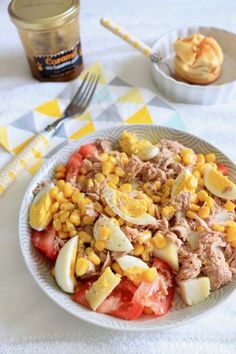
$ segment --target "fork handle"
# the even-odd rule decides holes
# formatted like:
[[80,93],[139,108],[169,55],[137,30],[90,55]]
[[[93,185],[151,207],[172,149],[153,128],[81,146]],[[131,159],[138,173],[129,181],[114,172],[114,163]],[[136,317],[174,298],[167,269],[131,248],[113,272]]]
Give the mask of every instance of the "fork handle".
[[153,53],[153,50],[147,45],[125,30],[111,20],[107,18],[101,18],[100,23],[107,29],[128,43],[136,49],[143,53],[146,57],[151,57]]
[[45,132],[37,134],[32,140],[17,156],[12,159],[0,173],[0,196],[6,191],[11,184],[15,181],[19,174],[29,166],[33,161],[36,157],[41,157],[45,149],[48,144],[52,134],[51,132]]

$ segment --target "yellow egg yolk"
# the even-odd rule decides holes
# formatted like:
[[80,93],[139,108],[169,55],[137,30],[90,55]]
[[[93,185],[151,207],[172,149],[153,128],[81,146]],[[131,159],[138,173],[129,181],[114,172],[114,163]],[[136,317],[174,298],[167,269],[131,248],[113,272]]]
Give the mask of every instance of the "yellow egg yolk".
[[147,140],[143,139],[142,140],[138,140],[135,134],[124,131],[121,135],[119,139],[119,144],[121,147],[123,152],[128,153],[126,154],[131,155],[133,154],[138,155],[140,151],[144,149],[146,146],[151,145],[151,142]]
[[29,221],[30,225],[34,228],[45,228],[50,222],[52,218],[51,208],[52,202],[52,201],[48,192],[41,197],[37,203],[33,203],[31,206],[29,216]]
[[117,199],[116,201],[119,208],[123,213],[128,215],[130,216],[137,217],[142,215],[146,213],[147,209],[147,205],[146,204],[143,200],[137,199],[132,198],[128,193],[123,193],[118,191],[117,194]]
[[225,176],[220,172],[213,169],[209,172],[208,178],[209,182],[214,188],[223,192],[231,191],[233,186],[234,186],[233,182],[232,182]]

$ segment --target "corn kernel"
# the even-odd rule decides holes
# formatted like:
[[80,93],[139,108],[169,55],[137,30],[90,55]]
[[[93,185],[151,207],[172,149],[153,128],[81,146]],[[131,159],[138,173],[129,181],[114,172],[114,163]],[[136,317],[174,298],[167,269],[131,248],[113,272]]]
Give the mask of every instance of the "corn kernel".
[[66,198],[70,198],[71,197],[73,192],[73,188],[71,184],[72,183],[66,182],[64,186],[64,194]]
[[202,178],[200,178],[198,182],[198,186],[200,187],[204,187],[205,185],[204,179]]
[[88,215],[85,215],[82,220],[83,224],[86,225],[92,225],[94,222],[96,218]]
[[142,244],[136,243],[134,247],[134,255],[136,256],[140,256],[144,251],[144,246]]
[[79,239],[85,243],[89,243],[91,241],[92,237],[90,234],[84,231],[81,231],[78,233]]
[[236,222],[235,222],[231,220],[227,220],[226,222],[226,226],[234,228],[232,227],[235,227],[236,229]]
[[193,193],[192,195],[191,193],[190,201],[193,203],[197,204],[199,200],[198,199],[197,193]]
[[115,157],[113,156],[109,156],[108,159],[109,162],[113,165],[117,164],[117,161]]
[[59,212],[57,212],[53,215],[53,219],[59,219]]
[[105,181],[105,176],[101,173],[99,172],[95,174],[95,177],[94,177],[97,182],[100,183],[104,181]]
[[66,168],[64,165],[57,165],[55,169],[56,172],[64,172],[65,174]]
[[151,192],[150,189],[150,182],[147,182],[143,184],[143,189],[145,193]]
[[56,199],[57,195],[59,191],[59,188],[57,186],[53,187],[50,191],[49,194],[52,199]]
[[171,193],[171,188],[167,186],[166,185],[163,189],[163,194],[161,194],[165,197],[169,197]]
[[103,251],[105,249],[106,245],[106,243],[102,240],[97,240],[95,243],[95,248],[99,251]]
[[61,239],[67,239],[69,235],[68,234],[68,233],[63,231],[59,231],[58,233],[58,237]]
[[75,229],[75,225],[74,227],[73,223],[71,223],[71,222],[68,218],[66,221],[66,224],[68,231],[74,230]]
[[214,224],[213,223],[212,228],[214,231],[224,232],[225,231],[225,227],[222,225],[218,224]]
[[199,153],[198,155],[197,153],[197,162],[200,166],[201,165],[205,163],[205,158],[203,154]]
[[132,191],[132,185],[128,183],[124,183],[126,184],[122,184],[119,189],[120,189],[121,192],[126,192],[127,193],[131,191]]
[[59,219],[61,223],[67,222],[66,221],[69,217],[70,216],[70,212],[69,211],[65,211],[63,210],[59,212]]
[[152,235],[150,231],[144,231],[144,233],[143,231],[139,237],[138,237],[137,241],[141,244],[142,244],[148,241],[149,239],[150,241],[151,235]]
[[108,176],[111,172],[113,167],[112,163],[108,161],[104,161],[103,163],[102,161],[102,171],[103,175]]
[[64,193],[61,191],[57,194],[56,199],[59,203],[60,203],[64,202],[65,198]]
[[106,206],[107,205],[106,200],[104,195],[101,195],[101,199],[103,206]]
[[179,154],[175,154],[173,157],[174,161],[177,162],[181,162],[181,158]]
[[227,236],[227,240],[233,241],[236,240],[236,228],[234,227],[229,227],[226,231]]
[[194,155],[192,150],[188,149],[185,149],[181,151],[180,155],[183,161],[186,165],[190,165],[193,161],[194,159]]
[[[166,184],[167,186],[172,187],[175,182],[175,180],[170,178],[171,179],[167,179]],[[156,186],[156,182],[159,182],[160,187],[161,186],[161,182],[160,181],[156,181],[155,184]]]
[[54,229],[58,232],[62,230],[62,226],[60,220],[58,219],[54,219],[53,221],[53,225]]
[[210,209],[213,208],[214,204],[214,199],[212,197],[208,197],[206,201],[206,206],[210,208]]
[[157,248],[163,248],[165,247],[167,243],[165,237],[159,232],[157,232],[152,239],[152,241],[153,245]]
[[145,249],[143,253],[142,252],[141,257],[144,262],[148,262],[150,260],[150,256],[148,250]]
[[119,177],[118,176],[114,174],[110,174],[107,179],[107,180],[115,185],[115,186],[119,184]]
[[114,217],[116,215],[111,208],[107,205],[104,210],[105,210],[105,211],[109,216]]
[[202,225],[198,225],[196,228],[196,230],[201,232],[204,231],[205,231],[205,229]]
[[[157,191],[161,189],[161,182],[158,180],[154,182],[155,187]],[[168,181],[167,186],[172,186],[172,184],[173,186],[172,181],[175,181],[172,179],[167,180],[167,183]]]
[[62,178],[60,181],[59,179],[56,183],[57,187],[61,190],[63,190],[65,183],[65,182]]
[[52,214],[56,213],[59,209],[60,205],[58,201],[57,201],[53,203],[51,207],[51,212]]
[[77,258],[76,263],[75,271],[77,276],[83,276],[87,272],[89,267],[89,263],[88,259],[84,258],[80,257],[82,258]]
[[210,213],[210,208],[208,207],[203,206],[202,208],[201,206],[198,212],[199,217],[202,217],[200,218],[205,219],[209,217]]
[[211,153],[207,154],[206,153],[205,158],[206,162],[215,162],[216,158],[215,154]]
[[150,283],[154,281],[157,276],[157,269],[154,267],[152,267],[148,269],[145,269],[142,275],[144,281],[149,282],[150,282]]
[[70,211],[74,209],[74,204],[70,202],[65,202],[60,205],[60,209]]
[[107,226],[103,225],[100,229],[99,238],[102,240],[108,240],[110,236],[110,230]]
[[227,211],[232,212],[234,211],[235,207],[235,205],[232,201],[228,200],[224,205],[224,207]]
[[93,248],[89,247],[88,246],[85,250],[85,254],[88,256],[91,252],[94,252]]
[[94,207],[95,211],[96,211],[101,214],[102,212],[103,214],[103,206],[99,203],[97,201],[94,203]]
[[120,217],[118,217],[118,221],[120,226],[121,226],[126,222]]
[[72,213],[70,216],[70,221],[73,225],[78,226],[80,225],[81,219],[80,221],[80,216],[76,213]]
[[94,182],[92,178],[89,178],[86,183],[88,189],[92,189],[94,186]]
[[198,211],[200,208],[200,206],[196,204],[192,203],[191,205],[190,203],[190,210],[194,211]]
[[194,170],[192,173],[192,175],[198,179],[198,181],[201,177],[201,175],[199,171],[198,170]]
[[81,197],[80,196],[81,194],[79,190],[74,190],[76,191],[73,191],[71,198],[71,199],[73,203],[77,203],[78,201]]
[[186,215],[189,219],[195,219],[196,215],[197,214],[193,211],[189,210],[187,210]]
[[204,190],[200,190],[197,194],[199,201],[204,202],[206,202],[209,197],[208,193]]
[[121,168],[120,167],[116,167],[115,170],[115,175],[119,177],[123,177],[125,175],[125,171]]
[[113,271],[121,275],[122,277],[123,273],[123,272],[121,268],[117,262],[114,262],[111,267]]
[[156,217],[156,206],[153,204],[148,207],[148,212],[151,216]]
[[162,208],[162,212],[161,212],[163,217],[167,219],[171,219],[174,216],[175,212],[175,208],[172,206],[166,206]]
[[100,258],[93,252],[90,252],[88,256],[88,259],[95,265],[99,265],[101,262]]
[[78,232],[74,229],[75,230],[70,230],[69,233],[69,237],[74,237],[77,233]]
[[188,176],[186,183],[187,188],[192,189],[196,189],[198,185],[198,181],[196,177],[192,176]]
[[154,195],[151,197],[154,203],[160,203],[161,201],[161,196],[157,195]]
[[102,161],[106,161],[108,158],[108,154],[106,153],[101,153],[99,156],[100,160]]
[[59,180],[64,178],[65,177],[65,173],[63,172],[56,172],[54,176],[55,179]]

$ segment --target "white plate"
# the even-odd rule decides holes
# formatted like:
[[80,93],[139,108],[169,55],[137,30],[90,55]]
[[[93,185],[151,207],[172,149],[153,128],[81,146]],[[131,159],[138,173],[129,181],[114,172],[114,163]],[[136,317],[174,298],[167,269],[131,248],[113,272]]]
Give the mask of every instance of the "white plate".
[[39,181],[52,179],[54,167],[58,164],[65,164],[72,152],[78,149],[80,145],[93,142],[98,138],[108,138],[112,141],[116,141],[123,130],[136,132],[139,137],[150,139],[152,142],[156,142],[162,138],[176,140],[188,147],[195,149],[196,152],[206,153],[210,151],[215,153],[218,161],[224,163],[230,170],[230,177],[236,181],[236,169],[233,163],[222,153],[214,147],[200,139],[195,137],[190,134],[168,128],[146,125],[130,125],[99,131],[91,135],[85,137],[67,146],[61,150],[49,160],[45,164],[33,179],[27,190],[23,199],[19,217],[19,231],[21,248],[26,263],[33,277],[41,288],[51,299],[68,312],[81,319],[99,326],[113,329],[129,331],[133,330],[137,331],[158,330],[176,326],[193,320],[197,317],[206,313],[217,305],[224,301],[227,296],[232,293],[235,288],[236,284],[235,280],[218,290],[211,293],[210,297],[202,303],[191,307],[186,307],[178,295],[176,295],[173,308],[162,318],[152,318],[145,316],[138,320],[132,321],[125,321],[103,314],[99,314],[89,310],[73,302],[68,294],[63,293],[56,285],[51,275],[51,263],[38,251],[31,245],[30,228],[28,224],[28,213],[33,197],[33,191]]
[[163,94],[175,102],[206,105],[229,103],[229,102],[236,98],[236,36],[235,34],[222,29],[209,27],[199,27],[185,27],[169,32],[158,39],[154,45],[153,50],[166,60],[172,68],[173,59],[175,55],[173,45],[178,37],[187,37],[199,32],[206,36],[210,36],[216,39],[223,51],[224,55],[224,61],[222,67],[222,72],[219,78],[211,84],[202,86],[190,84],[177,80],[170,76],[164,65],[160,65],[152,63],[152,72],[155,83]]

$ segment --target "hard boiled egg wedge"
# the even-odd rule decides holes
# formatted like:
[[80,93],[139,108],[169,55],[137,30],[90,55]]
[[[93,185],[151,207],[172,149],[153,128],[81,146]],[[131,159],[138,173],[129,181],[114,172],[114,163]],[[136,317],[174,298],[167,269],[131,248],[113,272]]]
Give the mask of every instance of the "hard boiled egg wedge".
[[112,210],[116,214],[126,221],[136,225],[147,225],[156,223],[156,219],[149,214],[143,209],[143,205],[141,205],[141,201],[130,196],[126,193],[118,191],[110,187],[106,187],[103,192],[104,197],[108,205]]
[[150,143],[142,148],[138,153],[138,157],[143,161],[147,161],[152,159],[156,157],[159,153],[159,148],[156,146]]
[[104,242],[106,242],[106,249],[110,250],[111,251],[124,251],[128,252],[132,250],[133,246],[124,233],[120,228],[115,222],[114,220],[105,216],[100,216],[98,220],[96,222],[93,229],[94,236],[95,240],[103,239],[101,237],[102,228],[105,227],[109,230],[109,234],[108,239]]
[[231,181],[230,181],[228,177],[223,175],[220,171],[216,170],[210,165],[208,165],[204,170],[204,177],[203,175],[205,185],[208,190],[214,195],[220,198],[230,200],[235,200],[236,198],[236,185]]
[[185,303],[190,306],[195,305],[206,299],[210,294],[210,282],[208,277],[200,277],[198,278],[181,281],[178,282],[180,293]]
[[41,189],[37,195],[34,198],[30,208],[29,217],[29,223],[32,228],[38,231],[41,231],[46,228],[49,224],[52,218],[51,209],[52,201],[49,192],[54,186],[54,185],[55,184],[51,183]]
[[172,187],[171,195],[172,197],[176,196],[179,192],[184,191],[186,186],[186,182],[189,176],[191,176],[191,173],[189,169],[185,169],[181,171],[175,180],[175,181]]
[[149,268],[147,264],[140,259],[136,257],[128,255],[126,255],[117,259],[117,262],[123,271],[125,276],[135,283],[141,283],[143,279],[143,274],[145,270]]
[[176,246],[171,240],[167,239],[167,243],[165,247],[161,248],[154,248],[153,253],[155,257],[159,258],[164,261],[168,263],[173,270],[177,272],[179,271],[179,266],[178,251]]
[[64,245],[59,252],[56,262],[55,267],[55,278],[57,283],[63,291],[70,293],[74,293],[74,282],[75,266],[77,250],[78,242],[78,236],[75,236],[65,243]]

